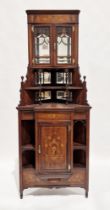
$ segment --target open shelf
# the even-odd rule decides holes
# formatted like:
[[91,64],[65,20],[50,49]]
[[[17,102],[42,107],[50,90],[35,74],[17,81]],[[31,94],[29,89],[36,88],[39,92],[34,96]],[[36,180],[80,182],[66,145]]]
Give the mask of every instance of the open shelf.
[[[42,70],[47,70],[48,68],[49,71],[54,70],[54,71],[57,70],[61,70],[65,69],[65,65],[59,65],[61,66],[57,65],[56,65],[54,68],[52,64],[52,66],[50,65],[46,66],[42,65],[42,68]],[[31,65],[31,63],[29,67],[34,71],[34,72],[38,70],[40,67],[41,69],[41,67],[38,66],[40,65]],[[72,65],[72,66],[68,64],[68,69],[73,70],[78,69],[78,66],[73,65],[75,66]]]
[[86,167],[86,121],[84,120],[74,120],[74,135],[73,139],[74,137],[73,146],[73,167],[79,168],[83,168]]
[[65,85],[57,86],[56,84],[56,86],[42,85],[43,86],[39,86],[33,87],[35,86],[31,87],[26,87],[25,90],[41,90],[39,89],[50,90],[48,89],[53,90],[63,90],[61,89],[66,90],[64,89],[73,90],[82,90],[82,87],[78,86],[80,87],[76,86],[70,86],[66,87]]
[[35,168],[35,151],[31,150],[27,150],[29,151],[25,150],[22,154],[22,164],[23,168]]
[[78,76],[78,72],[73,69],[65,68],[61,69],[57,69],[51,68],[51,70],[45,68],[45,69],[40,68],[33,72],[33,80],[31,84],[30,82],[30,86],[27,86],[27,84],[24,88],[26,95],[28,95],[29,101],[29,103],[36,103],[34,104],[41,103],[46,103],[44,102],[51,103],[51,102],[58,103],[70,103],[79,104],[79,97],[81,93],[83,90],[83,83],[79,80],[80,81],[76,82]]
[[53,69],[47,69],[49,68],[45,69],[39,68],[38,70],[34,72],[34,77],[35,85],[39,85],[37,84],[41,85],[48,84],[52,85],[52,84],[56,85],[61,84],[68,84],[68,85],[72,84],[73,77],[74,71],[70,69],[66,68],[62,69],[57,69],[51,68]]
[[34,120],[22,120],[21,125],[22,123],[22,149],[25,150],[27,149],[25,148],[29,149],[29,146],[31,150],[33,146],[34,149],[35,141],[35,124]]
[[86,167],[86,152],[84,150],[80,149],[77,149],[73,151],[73,167],[84,167],[82,168]]
[[79,147],[87,145],[86,144],[86,121],[84,120],[74,120],[74,146]]

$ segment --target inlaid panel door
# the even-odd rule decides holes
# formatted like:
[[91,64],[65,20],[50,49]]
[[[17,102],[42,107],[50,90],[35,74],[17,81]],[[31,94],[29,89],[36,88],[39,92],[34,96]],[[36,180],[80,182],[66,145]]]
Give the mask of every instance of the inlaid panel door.
[[36,156],[36,167],[40,174],[41,173],[52,173],[70,172],[71,170],[71,142],[70,123],[66,122],[59,122],[55,123],[49,122],[39,122],[37,128],[38,133],[36,141],[37,141],[36,148],[37,153]]

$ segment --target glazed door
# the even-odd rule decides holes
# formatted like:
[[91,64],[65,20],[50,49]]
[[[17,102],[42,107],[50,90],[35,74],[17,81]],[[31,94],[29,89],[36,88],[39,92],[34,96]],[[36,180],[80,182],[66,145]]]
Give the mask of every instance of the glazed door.
[[69,65],[74,64],[74,57],[73,59],[72,55],[73,57],[72,52],[74,50],[73,39],[73,34],[74,36],[73,29],[75,28],[71,26],[73,25],[69,25],[70,24],[66,25],[59,25],[55,26],[55,32],[56,36],[55,45],[56,45],[55,52],[55,64],[58,65]]
[[66,67],[72,65],[72,66],[75,65],[76,61],[77,49],[77,42],[76,42],[78,34],[77,33],[77,28],[75,25],[69,24],[64,24],[60,25],[50,24],[40,25],[35,24],[37,25],[32,25],[31,35],[32,39],[32,50],[31,48],[32,56],[32,64],[41,67],[42,65],[45,66],[65,66],[66,64]]
[[52,52],[51,54],[52,50],[51,48],[52,38],[52,29],[50,25],[42,25],[38,24],[40,25],[33,25],[32,28],[32,64],[36,65],[37,63],[37,67],[39,65],[50,65],[53,59],[52,58]]
[[44,122],[39,122],[38,125],[38,138],[36,148],[37,146],[37,155],[38,159],[37,161],[38,165],[36,166],[39,172],[43,174],[48,172],[49,173],[70,172],[71,170],[70,160],[71,160],[70,156],[71,150],[70,128],[70,123],[59,122],[58,124],[50,122],[42,123]]

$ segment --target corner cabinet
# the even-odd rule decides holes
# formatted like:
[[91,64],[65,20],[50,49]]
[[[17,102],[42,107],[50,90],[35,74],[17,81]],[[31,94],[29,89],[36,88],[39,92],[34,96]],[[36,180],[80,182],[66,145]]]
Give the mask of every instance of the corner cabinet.
[[84,76],[82,81],[80,77],[78,62],[78,28],[79,10],[27,10],[28,27],[28,48],[29,62],[25,81],[23,75],[21,78],[20,102],[17,108],[18,109],[19,129],[19,162],[20,184],[20,197],[22,198],[24,189],[32,187],[46,187],[50,188],[55,187],[81,187],[85,189],[85,195],[88,196],[89,163],[89,117],[90,107],[87,101],[86,77]]

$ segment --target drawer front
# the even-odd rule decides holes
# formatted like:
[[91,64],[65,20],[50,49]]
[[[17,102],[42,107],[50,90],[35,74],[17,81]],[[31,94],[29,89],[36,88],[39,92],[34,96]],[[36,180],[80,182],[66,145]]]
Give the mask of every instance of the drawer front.
[[64,113],[38,113],[37,116],[37,120],[70,120],[70,114],[66,113],[68,114]]

